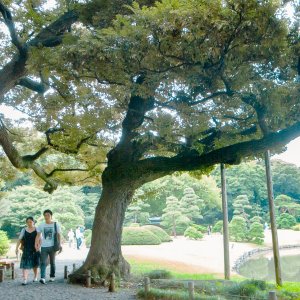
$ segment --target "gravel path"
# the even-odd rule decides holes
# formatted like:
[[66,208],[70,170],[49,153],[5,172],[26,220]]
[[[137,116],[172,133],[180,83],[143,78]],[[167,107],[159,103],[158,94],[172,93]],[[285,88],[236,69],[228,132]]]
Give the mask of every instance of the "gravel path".
[[[65,245],[63,253],[57,256],[56,263],[57,268],[56,273],[56,282],[47,282],[46,286],[38,282],[31,282],[33,275],[31,271],[29,277],[30,281],[27,286],[22,286],[22,274],[19,268],[19,262],[16,263],[16,280],[6,279],[4,282],[0,283],[0,299],[3,300],[76,300],[82,299],[97,300],[107,300],[111,299],[118,300],[131,300],[135,299],[136,287],[119,289],[116,293],[109,293],[107,288],[85,288],[84,286],[68,284],[63,278],[64,266],[68,265],[68,270],[72,270],[73,263],[76,263],[77,266],[81,265],[87,251],[86,249],[79,251],[72,249]],[[49,273],[49,266],[47,269],[47,277]]]

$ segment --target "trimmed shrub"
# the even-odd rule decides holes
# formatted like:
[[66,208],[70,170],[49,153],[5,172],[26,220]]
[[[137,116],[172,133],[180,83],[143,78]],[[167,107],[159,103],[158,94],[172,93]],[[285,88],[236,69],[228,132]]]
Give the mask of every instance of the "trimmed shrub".
[[231,221],[229,225],[229,230],[230,240],[237,241],[235,242],[240,242],[247,241],[247,227],[246,220],[241,216],[234,216]]
[[4,231],[0,230],[0,255],[5,255],[9,249],[10,241],[8,238],[7,233]]
[[207,231],[207,227],[202,225],[194,224],[190,225],[202,233],[206,233]]
[[172,241],[172,238],[168,235],[166,231],[159,227],[154,225],[146,225],[141,227],[144,228],[150,231],[162,241],[160,242],[167,242]]
[[150,230],[140,227],[125,227],[123,228],[122,241],[122,245],[157,245],[161,244],[161,242],[159,238],[153,234]]
[[257,222],[253,222],[250,226],[249,235],[248,234],[249,241],[250,241],[257,244],[262,244],[264,241],[264,230],[263,225]]
[[190,226],[185,230],[184,235],[184,236],[190,239],[199,239],[203,238],[203,234],[195,228],[192,226]]
[[162,270],[164,269],[160,270],[154,270],[146,274],[146,276],[147,276],[151,279],[168,279],[172,278],[172,276],[170,272],[166,270]]
[[282,229],[289,229],[296,225],[297,222],[296,221],[295,217],[287,213],[281,213],[277,220],[278,227]]
[[216,232],[223,233],[223,222],[224,221],[220,220],[216,222],[212,229],[212,232],[218,233]]

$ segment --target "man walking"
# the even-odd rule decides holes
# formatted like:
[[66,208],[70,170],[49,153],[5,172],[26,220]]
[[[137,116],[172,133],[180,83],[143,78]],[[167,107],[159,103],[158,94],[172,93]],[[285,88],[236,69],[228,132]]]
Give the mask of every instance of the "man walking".
[[35,242],[35,247],[37,251],[41,248],[40,266],[41,272],[41,276],[40,283],[45,284],[47,262],[48,256],[50,261],[50,281],[55,281],[55,256],[56,252],[54,249],[54,235],[56,231],[57,237],[60,244],[61,238],[61,231],[60,227],[58,223],[52,221],[52,216],[53,214],[51,210],[48,209],[43,212],[45,222],[40,224],[37,228],[37,234]]

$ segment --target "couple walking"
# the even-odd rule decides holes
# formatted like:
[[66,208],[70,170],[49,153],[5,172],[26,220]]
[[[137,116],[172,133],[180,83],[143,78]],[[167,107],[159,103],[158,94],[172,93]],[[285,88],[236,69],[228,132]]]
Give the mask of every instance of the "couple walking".
[[[34,218],[30,217],[26,218],[26,227],[22,229],[16,247],[16,254],[18,255],[20,244],[23,251],[20,264],[23,274],[23,281],[22,285],[27,285],[28,279],[28,270],[33,268],[34,276],[34,282],[38,281],[37,276],[39,266],[41,275],[40,281],[42,284],[46,284],[46,270],[48,257],[50,261],[50,281],[55,281],[55,258],[56,252],[54,248],[54,238],[56,232],[59,245],[61,240],[61,232],[59,224],[52,221],[53,212],[48,209],[43,212],[43,214],[45,221],[35,228]],[[61,252],[61,247],[59,252]]]

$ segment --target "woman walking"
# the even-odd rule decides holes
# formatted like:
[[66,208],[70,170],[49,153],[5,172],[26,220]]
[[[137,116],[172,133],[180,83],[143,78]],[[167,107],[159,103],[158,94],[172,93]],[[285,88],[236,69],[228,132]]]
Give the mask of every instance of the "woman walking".
[[22,244],[23,253],[21,258],[20,267],[22,269],[23,277],[23,281],[22,285],[27,285],[28,277],[28,270],[33,268],[34,276],[34,282],[38,281],[37,280],[37,274],[40,261],[40,252],[35,250],[35,241],[37,233],[33,217],[28,217],[26,220],[26,227],[22,229],[16,247],[16,253],[18,257],[19,247]]

